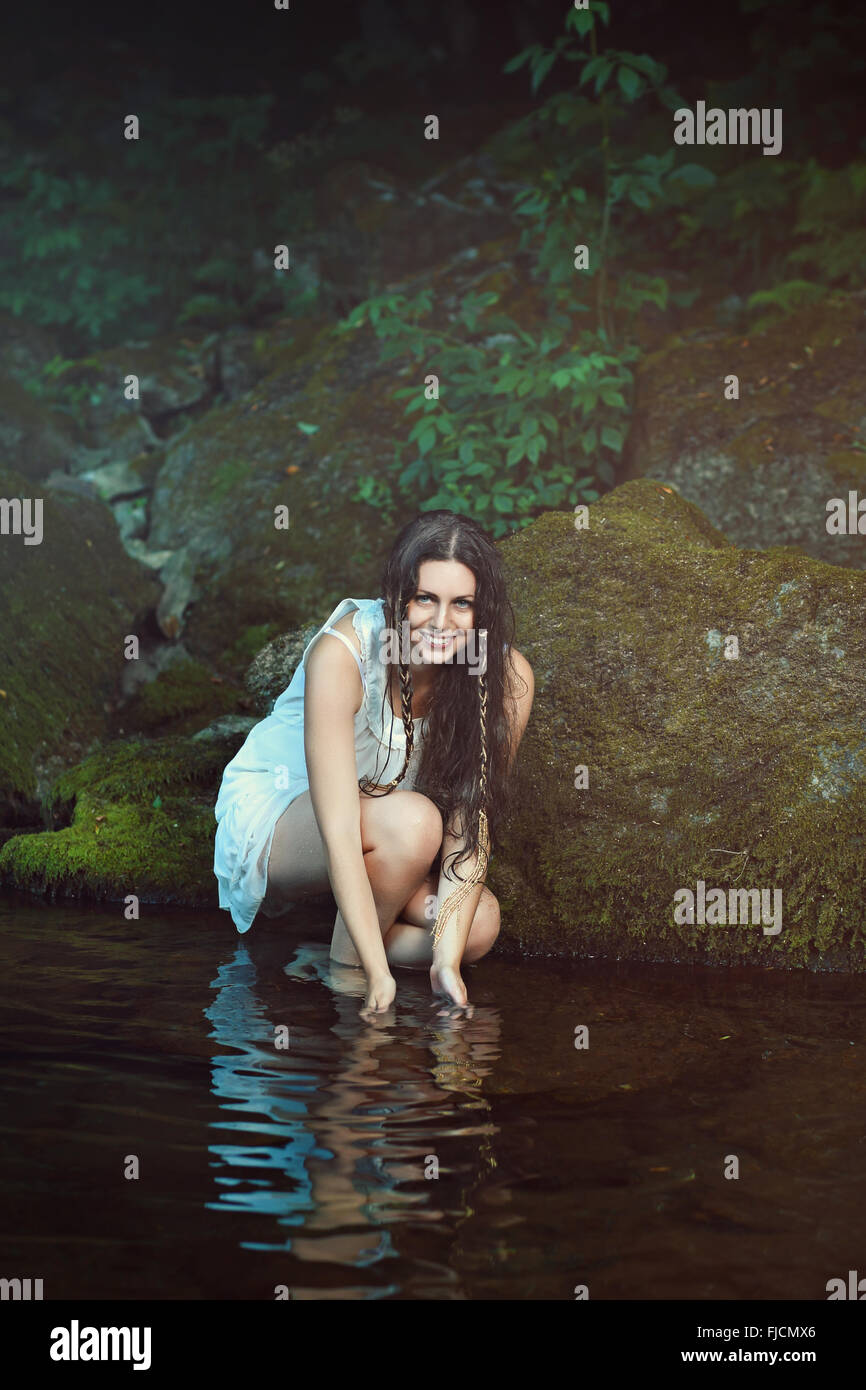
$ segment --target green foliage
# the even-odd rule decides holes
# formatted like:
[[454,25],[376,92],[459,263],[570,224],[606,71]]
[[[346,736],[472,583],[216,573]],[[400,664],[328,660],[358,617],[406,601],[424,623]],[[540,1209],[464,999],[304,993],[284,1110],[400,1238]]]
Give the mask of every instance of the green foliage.
[[780,315],[786,316],[807,305],[826,300],[828,292],[824,286],[800,280],[790,280],[767,290],[755,292],[747,301],[747,309],[768,308],[772,311],[752,323],[751,328],[752,333],[759,333],[776,321]]
[[798,178],[798,202],[794,232],[802,241],[787,257],[787,265],[808,268],[826,282],[849,288],[858,288],[866,284],[866,162],[856,161],[843,168],[832,170],[823,169],[815,159],[810,159]]
[[268,158],[264,143],[273,96],[205,98],[164,97],[147,110],[139,140],[126,140],[116,108],[111,109],[112,137],[82,151],[80,137],[67,127],[62,103],[43,148],[29,148],[0,172],[0,307],[31,321],[65,331],[65,342],[75,349],[131,332],[146,337],[178,322],[209,329],[256,317],[258,311],[286,312],[300,301],[309,308],[310,294],[273,270],[273,246],[309,212],[309,201],[295,199],[279,169]]
[[[93,385],[77,379],[87,367],[98,366],[98,360],[93,358],[75,359],[64,358],[58,354],[42,366],[39,374],[24,381],[25,389],[55,410],[70,415],[81,428],[85,428],[87,415],[86,405],[99,405],[107,389],[105,385]],[[73,371],[73,379],[66,381],[64,376]]]
[[[510,128],[504,144],[528,173],[512,207],[522,227],[519,245],[546,306],[546,319],[531,333],[500,309],[496,293],[467,296],[445,330],[436,326],[432,294],[375,296],[356,308],[342,326],[347,330],[368,321],[380,339],[382,360],[408,356],[418,364],[418,376],[433,369],[442,389],[405,386],[394,397],[407,399],[406,414],[420,412],[385,476],[364,476],[355,497],[390,515],[401,498],[468,513],[497,536],[526,524],[541,511],[597,496],[597,488],[611,485],[625,440],[631,403],[637,316],[649,306],[663,312],[671,302],[688,307],[699,290],[671,291],[646,252],[663,228],[662,254],[684,259],[697,282],[723,264],[729,277],[754,289],[748,307],[771,311],[757,325],[826,296],[828,283],[861,284],[866,262],[866,167],[859,163],[837,171],[723,149],[710,152],[714,168],[688,158],[676,164],[669,114],[687,103],[668,81],[667,68],[651,56],[598,46],[599,25],[609,25],[610,7],[602,2],[567,14],[564,32],[549,49],[535,43],[508,61],[505,71],[529,70],[531,91],[536,94],[559,60],[577,65],[579,77]],[[807,263],[825,284],[790,277],[790,268]],[[633,131],[637,107],[644,137],[635,142]],[[645,149],[657,129],[662,153]]]
[[[612,486],[626,437],[633,392],[632,365],[640,354],[628,331],[644,304],[665,308],[669,289],[663,277],[625,267],[611,291],[607,274],[614,223],[621,207],[646,213],[662,198],[673,173],[674,152],[614,160],[609,133],[610,112],[652,93],[667,107],[681,100],[666,83],[666,69],[648,56],[616,51],[596,52],[595,19],[609,23],[608,5],[599,2],[591,11],[571,11],[565,28],[591,40],[591,53],[575,49],[564,34],[549,51],[535,44],[507,63],[507,72],[529,64],[532,90],[536,92],[557,58],[584,64],[578,90],[561,92],[511,131],[517,141],[533,126],[579,129],[589,104],[579,87],[593,79],[603,126],[597,186],[579,180],[588,163],[586,151],[562,152],[514,200],[514,214],[523,221],[519,250],[530,254],[548,314],[536,332],[529,332],[496,306],[498,293],[467,294],[446,330],[421,322],[432,310],[432,291],[424,290],[411,301],[401,294],[373,297],[356,307],[340,327],[347,332],[368,321],[381,341],[381,360],[410,356],[420,365],[434,362],[442,390],[409,386],[395,391],[395,399],[407,399],[406,413],[422,412],[396,453],[388,478],[364,476],[354,498],[390,512],[401,498],[422,498],[421,510],[444,507],[472,516],[497,537],[526,525],[542,511],[597,499],[599,486]],[[596,229],[588,266],[580,270],[574,228],[585,223]],[[691,164],[679,170],[680,190],[704,186],[713,176]],[[580,325],[575,316],[590,313],[582,298],[581,281],[596,281],[594,325]]]
[[[126,232],[116,216],[116,195],[108,180],[77,172],[70,178],[43,168],[39,157],[28,152],[17,166],[0,171],[0,190],[4,190],[0,224],[0,307],[40,324],[71,325],[96,340],[106,325],[145,306],[158,292],[158,287],[137,269],[122,266]],[[116,264],[104,264],[114,256]]]
[[397,453],[393,479],[365,477],[355,499],[393,508],[397,497],[421,497],[420,510],[445,507],[474,517],[496,537],[527,524],[539,511],[597,499],[594,477],[611,484],[624,441],[633,383],[628,363],[636,357],[636,348],[618,354],[600,349],[591,331],[573,341],[567,315],[553,315],[538,335],[525,331],[506,313],[487,314],[499,298],[494,292],[467,295],[447,333],[421,322],[431,311],[432,291],[424,290],[411,301],[401,295],[384,296],[359,304],[339,327],[348,332],[368,321],[380,336],[382,360],[409,355],[419,363],[419,377],[426,361],[434,360],[444,388],[441,395],[419,385],[397,389],[395,399],[406,399],[405,414],[421,412]]

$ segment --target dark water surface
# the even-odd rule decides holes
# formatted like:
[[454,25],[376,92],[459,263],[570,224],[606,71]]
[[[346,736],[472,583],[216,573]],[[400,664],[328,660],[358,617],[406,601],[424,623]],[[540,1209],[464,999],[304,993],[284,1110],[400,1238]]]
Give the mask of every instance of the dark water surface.
[[[225,913],[162,912],[144,907],[141,922],[126,922],[119,907],[50,906],[17,897],[0,902],[2,950],[2,1091],[0,1276],[44,1278],[44,1298],[273,1299],[275,1285],[288,1285],[294,1299],[573,1299],[575,1284],[587,1284],[591,1299],[826,1299],[826,1280],[866,1269],[866,1092],[862,977],[660,966],[489,959],[465,971],[476,1016],[458,1023],[435,1017],[426,973],[399,971],[393,1021],[362,1022],[361,972],[349,972],[352,994],[330,979],[327,948],[334,909],[257,923],[242,940]],[[729,1154],[740,1157],[739,1180],[723,1177]],[[573,1046],[577,1026],[589,1026],[589,1050]],[[123,1177],[128,1155],[140,1159],[139,1180]],[[429,1155],[439,1159],[438,1179],[423,1176]],[[288,1028],[288,1050],[274,1047],[279,1026]]]

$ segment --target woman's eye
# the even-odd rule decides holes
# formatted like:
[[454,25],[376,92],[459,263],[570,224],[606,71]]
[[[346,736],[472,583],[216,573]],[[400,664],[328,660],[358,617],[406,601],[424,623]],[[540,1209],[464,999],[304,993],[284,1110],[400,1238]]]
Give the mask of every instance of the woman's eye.
[[[464,609],[469,608],[473,606],[473,600],[459,599],[454,601],[456,605]],[[425,603],[433,601],[431,595],[425,594],[420,594],[415,598],[414,602],[419,603]]]

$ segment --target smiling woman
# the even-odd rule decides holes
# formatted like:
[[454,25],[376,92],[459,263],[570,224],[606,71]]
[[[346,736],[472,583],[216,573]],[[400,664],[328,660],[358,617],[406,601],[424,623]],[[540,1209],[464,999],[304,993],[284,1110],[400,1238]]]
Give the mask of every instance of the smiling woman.
[[331,950],[335,964],[365,968],[368,986],[364,1012],[381,1012],[392,1003],[396,988],[390,966],[429,967],[432,989],[447,1001],[445,1012],[472,1011],[459,967],[486,954],[499,932],[499,907],[484,883],[492,841],[508,807],[508,777],[530,710],[533,693],[532,669],[511,644],[513,619],[495,546],[477,523],[449,511],[423,513],[398,535],[383,573],[383,598],[343,600],[307,646],[291,683],[225,769],[216,808],[215,872],[220,885],[220,906],[230,910],[239,931],[247,931],[260,907],[265,916],[279,916],[302,896],[332,889],[338,905]]

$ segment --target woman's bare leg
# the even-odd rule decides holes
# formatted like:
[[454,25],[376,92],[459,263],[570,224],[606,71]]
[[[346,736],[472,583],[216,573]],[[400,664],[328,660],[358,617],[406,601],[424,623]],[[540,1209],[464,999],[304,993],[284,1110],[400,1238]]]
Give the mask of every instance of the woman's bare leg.
[[[430,800],[417,792],[396,790],[387,796],[370,796],[359,792],[362,850],[383,936],[393,927],[402,907],[425,881],[443,839],[441,814]],[[267,891],[262,905],[266,915],[277,915],[292,901],[327,891],[330,887],[326,854],[307,790],[288,807],[275,826],[267,869]],[[360,962],[341,915],[337,912],[331,948],[331,958],[342,964],[358,966]]]
[[[429,799],[416,792],[399,790],[384,797],[372,797],[361,794],[361,827],[365,866],[371,887],[384,939],[395,923],[401,908],[425,880],[442,841],[442,822],[440,812]],[[340,964],[359,966],[360,961],[340,912],[336,915],[331,946],[331,958]]]
[[305,792],[295,799],[277,821],[274,831],[267,868],[267,890],[262,905],[267,915],[287,908],[291,901],[327,892],[330,888],[325,850],[315,817],[309,791]]
[[[428,915],[431,898],[435,901],[439,881],[438,874],[429,876],[403,907],[385,940],[386,954],[389,964],[415,968],[429,968],[433,962],[432,939],[433,918]],[[498,900],[491,890],[484,884],[472,921],[462,960],[462,964],[470,964],[482,958],[494,944],[500,930],[500,912]]]

